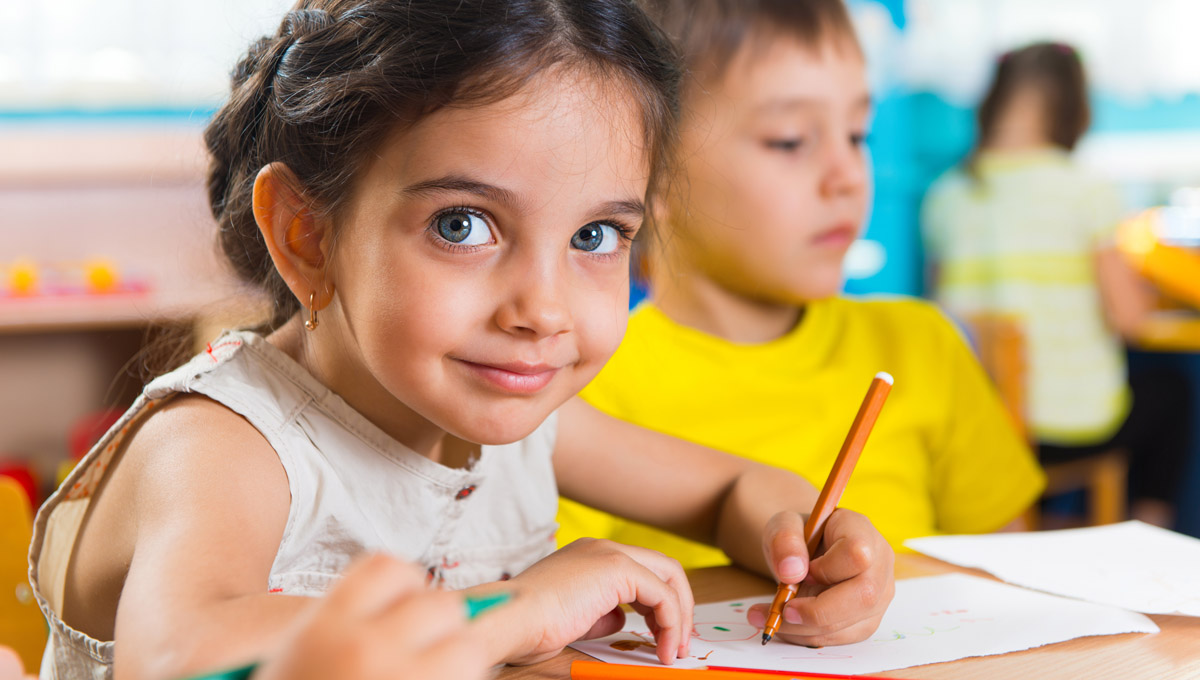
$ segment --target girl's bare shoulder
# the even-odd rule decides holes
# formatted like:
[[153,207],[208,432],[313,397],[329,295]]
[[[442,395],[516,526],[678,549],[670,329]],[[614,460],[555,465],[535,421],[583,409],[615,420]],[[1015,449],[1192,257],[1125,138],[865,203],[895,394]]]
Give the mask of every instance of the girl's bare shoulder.
[[193,565],[212,559],[232,567],[243,561],[245,570],[257,574],[246,582],[264,579],[286,524],[290,501],[287,477],[277,455],[263,435],[241,416],[204,396],[180,394],[134,423],[111,462],[81,525],[65,581],[64,620],[100,640],[113,640],[117,607],[137,553],[169,569],[178,569],[177,561]]
[[139,480],[139,486],[151,488],[165,486],[163,491],[169,495],[176,486],[181,490],[210,483],[228,485],[237,478],[249,476],[266,491],[279,483],[286,494],[287,480],[278,456],[265,437],[247,420],[227,407],[204,396],[195,394],[179,394],[143,419],[126,443],[123,466],[129,475]]

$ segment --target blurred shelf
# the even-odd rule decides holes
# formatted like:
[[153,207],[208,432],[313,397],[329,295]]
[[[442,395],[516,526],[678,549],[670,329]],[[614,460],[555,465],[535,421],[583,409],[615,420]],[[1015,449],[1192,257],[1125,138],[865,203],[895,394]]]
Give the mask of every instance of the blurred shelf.
[[0,125],[0,187],[17,186],[104,184],[164,185],[203,182],[207,160],[199,124],[142,123],[138,124],[65,124],[23,123]]

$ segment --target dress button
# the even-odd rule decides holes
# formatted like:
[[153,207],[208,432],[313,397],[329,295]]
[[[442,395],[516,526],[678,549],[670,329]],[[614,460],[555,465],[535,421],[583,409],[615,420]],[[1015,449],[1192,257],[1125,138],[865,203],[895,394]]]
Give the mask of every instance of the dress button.
[[468,485],[457,492],[454,500],[462,500],[466,498],[472,494],[476,490],[476,485]]

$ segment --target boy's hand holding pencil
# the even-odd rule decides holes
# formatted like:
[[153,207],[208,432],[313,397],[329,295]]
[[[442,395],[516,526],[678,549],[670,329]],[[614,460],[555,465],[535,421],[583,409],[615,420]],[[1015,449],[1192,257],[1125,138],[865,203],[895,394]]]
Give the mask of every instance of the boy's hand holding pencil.
[[[768,560],[779,583],[798,584],[797,592],[784,607],[778,632],[772,636],[789,643],[813,647],[836,645],[862,641],[875,632],[894,592],[893,551],[865,516],[847,509],[836,509],[826,523],[823,541],[816,557],[810,561],[801,536],[805,517],[794,513],[781,513],[773,518],[766,534]],[[762,629],[766,623],[768,606],[760,603],[748,611],[748,624]],[[799,557],[799,563],[788,561]]]
[[764,550],[768,564],[780,585],[773,605],[754,605],[748,614],[748,623],[764,629],[763,645],[777,634],[790,643],[816,647],[861,641],[874,633],[894,593],[893,551],[865,516],[836,506],[893,382],[891,376],[882,372],[874,378],[811,514],[807,518],[793,512],[780,512],[771,519],[764,534]]

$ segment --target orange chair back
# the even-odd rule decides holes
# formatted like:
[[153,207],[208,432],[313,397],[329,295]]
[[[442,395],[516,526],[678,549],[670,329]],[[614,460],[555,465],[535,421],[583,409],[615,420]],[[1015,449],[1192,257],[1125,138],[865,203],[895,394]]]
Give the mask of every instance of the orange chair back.
[[0,646],[11,647],[21,658],[28,673],[37,673],[47,638],[47,625],[34,599],[28,579],[28,555],[32,533],[32,511],[26,494],[18,482],[8,477],[0,476]]

